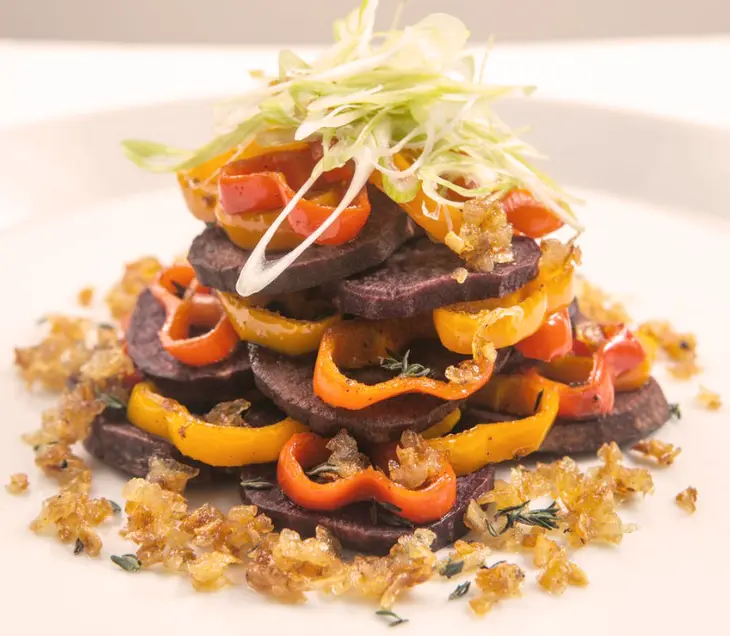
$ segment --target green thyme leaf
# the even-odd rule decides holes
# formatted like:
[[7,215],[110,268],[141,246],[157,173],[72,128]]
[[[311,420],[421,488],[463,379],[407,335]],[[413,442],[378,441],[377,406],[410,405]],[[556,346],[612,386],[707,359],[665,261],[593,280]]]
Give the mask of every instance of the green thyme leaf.
[[339,468],[334,464],[327,462],[325,462],[314,467],[308,471],[306,471],[306,475],[310,477],[315,477],[324,475],[331,474],[339,475]]
[[380,359],[380,365],[383,369],[400,372],[398,377],[426,377],[433,373],[431,369],[420,364],[416,363],[409,363],[410,350],[407,350],[402,359],[398,359],[397,354],[388,351],[391,357]]
[[462,597],[466,595],[469,590],[471,585],[471,581],[467,581],[460,584],[449,594],[448,600],[454,600]]
[[389,626],[391,627],[405,623],[410,620],[399,616],[390,610],[382,609],[375,612],[376,615],[384,617],[391,620]]
[[106,406],[110,408],[119,410],[126,409],[126,405],[120,400],[114,396],[110,394],[102,392],[97,392],[97,398],[103,402]]
[[557,529],[559,520],[559,508],[554,500],[548,508],[528,510],[530,499],[518,505],[498,510],[494,517],[495,519],[504,518],[505,522],[504,526],[498,531],[487,521],[487,526],[488,532],[493,536],[499,536],[517,524],[540,527],[550,530]]
[[122,509],[120,505],[114,501],[109,499],[107,499],[111,507],[114,514],[118,514],[121,513]]
[[76,538],[75,544],[73,552],[74,555],[78,555],[82,553],[84,551],[85,547],[84,543],[83,542],[80,538]]
[[439,574],[447,578],[451,578],[457,575],[463,571],[464,565],[464,561],[462,560],[452,561],[454,560],[450,560],[439,570]]
[[266,479],[252,479],[242,480],[240,483],[241,487],[245,489],[260,490],[266,490],[274,488],[274,484]]
[[681,408],[679,403],[669,403],[669,413],[671,419],[680,420],[682,419],[682,413]]
[[113,555],[110,557],[111,561],[125,571],[135,573],[140,571],[142,567],[141,561],[133,554],[126,554],[122,555]]

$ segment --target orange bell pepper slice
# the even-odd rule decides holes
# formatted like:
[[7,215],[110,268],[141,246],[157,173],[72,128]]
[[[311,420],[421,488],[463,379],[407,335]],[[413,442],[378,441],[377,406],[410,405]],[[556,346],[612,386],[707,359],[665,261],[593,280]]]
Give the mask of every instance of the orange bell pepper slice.
[[[220,171],[230,161],[256,156],[263,153],[272,151],[270,147],[263,147],[255,141],[244,148],[235,148],[225,152],[189,170],[178,172],[177,179],[187,206],[189,210],[195,217],[204,222],[211,223],[215,221],[215,213],[218,202],[218,179]],[[305,148],[309,145],[304,142],[296,142],[275,147],[280,150],[293,150]]]
[[[245,250],[253,250],[279,214],[281,210],[274,210],[242,215],[234,215],[226,213],[219,204],[215,209],[215,219],[218,226],[222,228],[232,243]],[[304,239],[292,230],[288,224],[281,224],[266,249],[272,251],[286,251],[292,249],[301,243]]]
[[642,365],[647,357],[641,342],[632,332],[622,325],[602,326],[606,339],[593,353],[583,343],[576,341],[574,348],[574,354],[556,359],[538,369],[533,369],[528,373],[542,377],[546,382],[556,384],[560,392],[560,404],[559,417],[566,419],[587,419],[610,413],[614,406],[616,378]]
[[433,328],[430,322],[421,317],[407,319],[371,321],[359,320],[346,321],[329,328],[322,337],[314,373],[314,393],[329,405],[354,410],[360,410],[386,399],[409,393],[421,393],[447,400],[464,399],[482,387],[488,381],[493,371],[496,354],[494,348],[488,342],[474,359],[460,363],[457,369],[457,375],[462,374],[465,379],[445,382],[428,377],[411,377],[399,376],[374,385],[363,384],[345,376],[339,366],[354,368],[377,364],[391,352],[401,350],[414,339],[433,337]]
[[[172,356],[184,364],[191,366],[206,366],[221,361],[232,354],[239,342],[238,335],[227,317],[219,300],[197,281],[191,266],[186,264],[173,266],[162,271],[149,288],[152,294],[165,309],[166,319],[158,334],[163,348]],[[188,336],[193,325],[209,328],[207,332],[195,337]],[[182,299],[178,294],[179,289],[184,291]]]
[[326,447],[327,440],[313,433],[300,433],[291,437],[281,450],[277,467],[277,481],[282,490],[292,502],[307,509],[326,511],[336,510],[352,503],[372,500],[393,505],[398,515],[414,523],[420,524],[438,520],[452,508],[456,500],[456,477],[450,465],[444,462],[444,471],[422,488],[410,490],[393,481],[384,473],[373,468],[367,468],[351,476],[328,483],[313,482],[306,474],[304,470],[328,460],[330,452]]
[[500,298],[460,303],[438,308],[433,311],[434,324],[442,344],[451,351],[464,354],[470,353],[477,340],[490,340],[497,349],[515,345],[538,331],[548,315],[569,305],[574,297],[574,266],[569,258],[561,267],[542,266],[537,278],[515,292]]
[[292,435],[309,430],[306,426],[289,418],[268,426],[254,428],[213,424],[193,415],[177,401],[164,397],[149,382],[141,382],[133,388],[127,408],[127,417],[131,423],[142,430],[169,440],[184,455],[212,466],[232,467],[276,461],[282,448]]
[[[221,171],[219,182],[219,197],[221,206],[228,215],[236,215],[283,209],[310,177],[318,160],[316,146],[296,150],[273,150],[267,153],[227,164]],[[306,237],[313,233],[333,212],[354,173],[351,164],[323,173],[313,186],[309,197],[301,199],[288,216],[287,221],[293,232],[299,236]],[[367,220],[371,209],[366,189],[363,188],[335,222],[316,242],[325,245],[339,245],[354,239],[359,233]]]
[[320,320],[312,321],[289,318],[262,307],[257,307],[251,298],[244,298],[235,294],[218,292],[218,296],[228,317],[241,340],[254,343],[285,354],[295,356],[316,351],[326,330],[341,320],[343,315],[337,313]]
[[[500,202],[509,221],[517,232],[532,238],[540,238],[562,227],[563,223],[545,206],[534,198],[526,189],[513,189],[506,192]],[[442,206],[426,196],[420,188],[413,200],[399,204],[412,219],[438,241],[444,243],[448,233],[452,231],[458,234],[461,228],[462,218],[460,209],[450,206]],[[398,154],[393,158],[396,169],[405,170],[411,165],[411,161],[404,155]],[[381,172],[375,171],[369,180],[379,189],[385,192]]]
[[567,355],[573,348],[572,325],[568,309],[564,308],[547,316],[540,328],[533,334],[515,344],[516,349],[527,358],[548,362],[557,357]]

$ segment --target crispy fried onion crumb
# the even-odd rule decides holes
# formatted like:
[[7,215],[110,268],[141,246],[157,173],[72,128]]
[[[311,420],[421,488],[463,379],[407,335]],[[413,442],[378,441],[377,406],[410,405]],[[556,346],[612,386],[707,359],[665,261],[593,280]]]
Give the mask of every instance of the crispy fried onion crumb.
[[23,473],[15,473],[10,476],[8,484],[5,487],[7,492],[13,495],[18,495],[27,491],[29,487],[29,480],[27,474]]
[[214,424],[222,426],[243,427],[247,426],[245,420],[245,416],[251,405],[250,402],[244,399],[236,399],[236,400],[218,403],[205,416],[205,421]]
[[357,443],[355,439],[349,435],[345,429],[341,429],[333,438],[328,441],[326,447],[331,453],[326,463],[327,467],[331,468],[331,472],[327,473],[321,473],[320,476],[333,478],[338,477],[343,478],[352,476],[370,466],[370,459],[364,454],[359,452]]
[[469,271],[462,267],[458,267],[452,272],[451,277],[455,280],[460,284],[464,283],[468,277]]
[[113,504],[105,498],[92,498],[91,493],[91,471],[83,461],[72,453],[69,445],[64,442],[42,445],[36,452],[36,463],[48,477],[55,479],[60,485],[59,493],[47,499],[43,502],[40,514],[30,525],[31,530],[40,534],[54,533],[64,543],[75,543],[78,551],[82,550],[90,556],[98,556],[103,543],[94,529],[113,514]]
[[94,287],[88,286],[80,290],[77,295],[77,301],[80,306],[85,307],[89,307],[93,301],[94,291]]
[[450,578],[454,576],[475,571],[483,567],[487,558],[491,553],[490,548],[481,542],[469,542],[462,540],[457,540],[454,544],[454,549],[445,560],[440,561],[438,568],[439,573],[443,576]]
[[668,466],[673,464],[675,459],[681,452],[681,447],[676,447],[670,443],[666,443],[656,439],[644,439],[636,443],[632,446],[632,450],[638,452],[646,458],[654,459],[659,465]]
[[676,495],[675,500],[678,506],[690,514],[696,513],[697,506],[696,506],[698,495],[698,490],[694,487],[690,486]]
[[15,364],[29,389],[37,383],[47,390],[59,392],[65,389],[70,381],[75,380],[85,365],[90,362],[96,351],[114,347],[118,337],[116,330],[108,325],[96,325],[87,319],[60,315],[48,315],[43,320],[46,333],[38,344],[28,347],[15,349]]
[[446,459],[441,453],[426,443],[420,435],[410,430],[406,430],[402,435],[400,442],[396,449],[397,461],[390,460],[388,464],[389,473],[392,480],[409,489],[417,489],[443,472]]
[[189,481],[197,476],[200,472],[198,468],[192,467],[170,458],[151,457],[148,461],[148,473],[146,479],[155,484],[159,484],[163,489],[178,493],[183,493]]
[[584,587],[588,584],[588,580],[583,570],[569,559],[565,548],[542,533],[535,533],[525,538],[525,545],[528,546],[532,543],[530,539],[534,538],[533,553],[533,564],[542,570],[538,576],[538,584],[552,594],[559,595],[563,593],[568,585]]
[[475,583],[480,595],[470,601],[470,606],[476,614],[483,615],[489,612],[495,604],[504,599],[520,596],[521,588],[525,575],[521,568],[514,564],[502,562],[496,564],[489,568],[480,569],[475,578]]
[[435,536],[430,530],[420,529],[401,538],[385,557],[357,556],[351,561],[342,559],[340,544],[329,531],[322,527],[317,528],[315,537],[305,539],[289,528],[276,533],[269,518],[257,512],[256,506],[236,506],[225,513],[208,503],[191,512],[182,493],[168,490],[161,484],[138,478],[128,482],[123,491],[127,521],[121,535],[138,545],[136,555],[145,569],[155,566],[189,577],[195,589],[209,591],[238,582],[243,578],[234,576],[233,566],[240,567],[250,587],[285,602],[301,602],[306,600],[305,592],[316,591],[336,595],[350,595],[379,600],[382,607],[390,607],[401,593],[430,579],[436,568],[436,556],[431,549]]
[[703,386],[700,386],[696,399],[699,404],[704,408],[711,411],[718,410],[722,407],[722,400],[719,394],[710,390]]
[[549,464],[538,464],[534,472],[523,467],[512,468],[510,481],[497,480],[494,490],[469,504],[464,521],[489,547],[515,551],[522,550],[526,530],[518,523],[495,537],[490,534],[489,527],[502,527],[494,518],[494,511],[519,505],[535,498],[551,496],[559,508],[556,531],[571,547],[578,548],[593,542],[620,544],[624,534],[635,530],[633,525],[623,523],[618,514],[618,508],[624,502],[638,495],[653,492],[653,481],[649,472],[642,468],[629,468],[622,464],[622,454],[616,443],[606,444],[597,452],[602,464],[583,473],[572,458],[567,457]]
[[667,321],[654,320],[641,323],[637,329],[637,334],[653,341],[669,361],[668,371],[677,379],[688,379],[700,373],[702,369],[697,364],[696,338],[693,334],[677,332],[673,326]]
[[580,311],[590,321],[603,324],[622,323],[632,323],[631,318],[623,304],[612,297],[598,286],[591,283],[582,278],[576,278],[576,297]]
[[449,232],[445,239],[446,245],[464,259],[468,267],[475,271],[486,272],[492,271],[496,264],[513,262],[514,258],[512,250],[513,229],[499,201],[494,197],[482,197],[468,200],[464,205],[462,212],[462,223],[459,233]]
[[144,257],[126,265],[122,279],[113,286],[106,295],[105,301],[113,317],[118,320],[127,316],[132,310],[140,293],[151,283],[162,268],[161,263],[155,257]]

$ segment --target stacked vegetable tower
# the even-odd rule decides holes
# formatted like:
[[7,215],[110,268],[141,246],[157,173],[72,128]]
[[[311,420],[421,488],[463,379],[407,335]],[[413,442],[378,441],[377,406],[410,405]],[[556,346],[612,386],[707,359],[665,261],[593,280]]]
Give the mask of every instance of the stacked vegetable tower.
[[[327,526],[345,545],[368,552],[383,552],[416,525],[433,529],[440,548],[466,533],[463,518],[468,503],[492,489],[494,464],[536,452],[575,453],[594,451],[605,441],[631,442],[663,424],[670,415],[660,387],[650,378],[651,355],[624,325],[597,325],[583,320],[574,302],[573,277],[581,253],[575,244],[546,237],[574,219],[563,192],[524,161],[528,149],[490,111],[490,101],[503,90],[477,83],[463,63],[463,53],[449,46],[437,61],[429,52],[449,38],[465,39],[450,16],[431,17],[376,46],[372,39],[372,2],[337,26],[338,44],[311,66],[289,53],[282,55],[280,77],[257,93],[231,131],[174,165],[189,210],[208,226],[192,241],[187,262],[168,267],[138,300],[126,333],[127,349],[143,380],[134,387],[125,420],[104,413],[96,422],[86,447],[100,458],[133,475],[144,475],[149,456],[169,457],[199,468],[198,480],[241,478],[241,495],[281,525],[312,535],[317,525]],[[130,141],[126,150],[139,163],[150,166],[161,147]],[[410,84],[417,69],[420,85]]]

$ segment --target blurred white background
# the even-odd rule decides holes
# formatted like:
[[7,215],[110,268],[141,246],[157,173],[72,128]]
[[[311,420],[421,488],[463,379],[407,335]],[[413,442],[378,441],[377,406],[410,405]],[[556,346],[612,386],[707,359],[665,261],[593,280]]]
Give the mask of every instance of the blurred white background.
[[[0,0],[0,38],[30,38],[132,42],[207,43],[250,45],[281,43],[304,44],[327,42],[331,36],[331,18],[345,15],[359,0]],[[639,36],[721,34],[730,33],[730,0],[408,0],[403,15],[403,24],[431,12],[446,11],[463,19],[471,29],[474,41],[484,41],[492,34],[500,41],[514,41],[556,39],[622,38]],[[380,18],[384,23],[400,0],[381,0]]]

